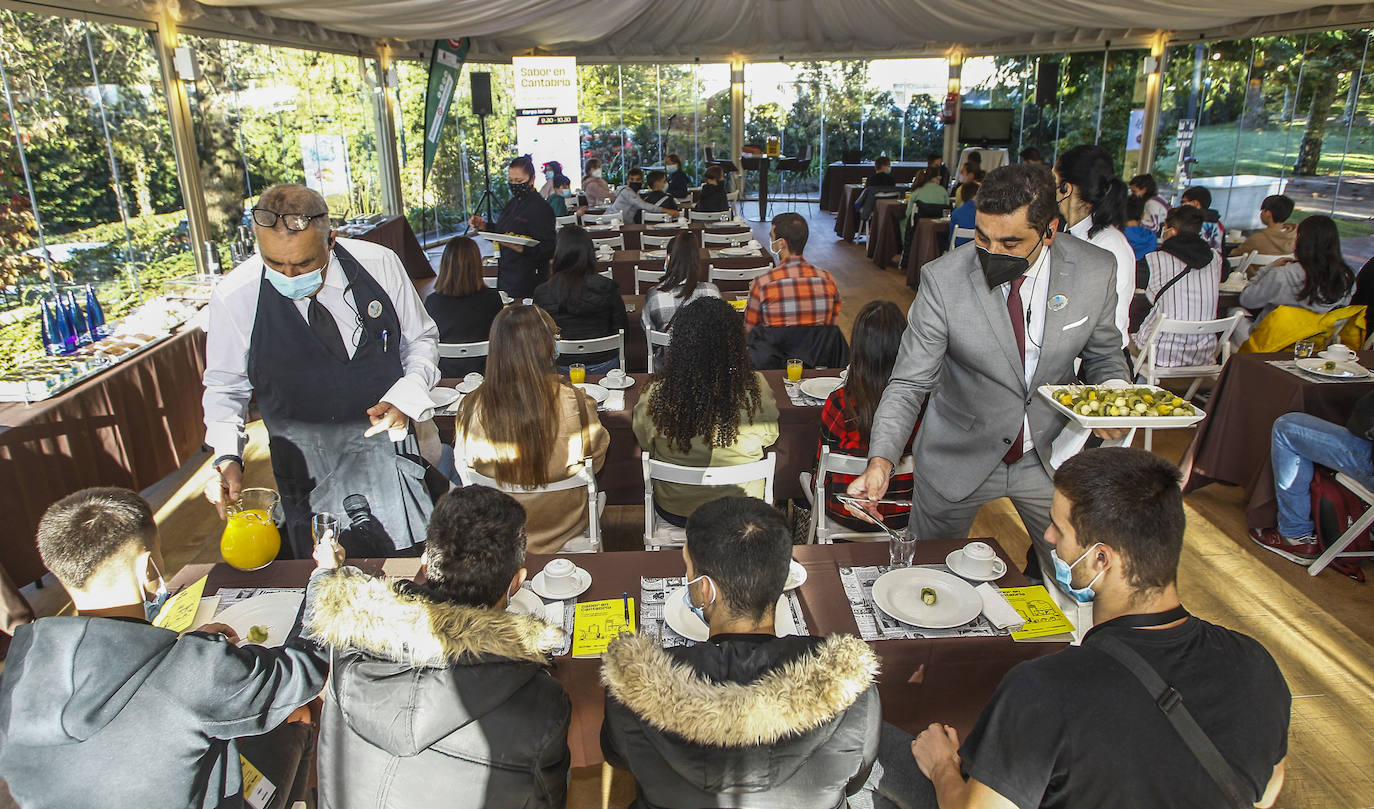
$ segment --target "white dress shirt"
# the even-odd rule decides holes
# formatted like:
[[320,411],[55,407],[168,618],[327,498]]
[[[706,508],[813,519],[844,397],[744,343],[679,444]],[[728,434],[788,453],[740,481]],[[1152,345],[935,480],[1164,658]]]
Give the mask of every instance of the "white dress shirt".
[[[1020,292],[1024,307],[1025,327],[1025,354],[1024,367],[1025,381],[1028,391],[1032,384],[1038,368],[1038,362],[1043,344],[1050,273],[1050,250],[1048,245],[1043,245],[1039,256],[1026,273]],[[1032,434],[1027,413],[1023,418],[1023,453],[1027,454],[1034,449]],[[1011,281],[1000,286],[1004,300],[1010,297]]]
[[1121,334],[1121,343],[1123,350],[1129,343],[1129,310],[1136,286],[1136,260],[1134,250],[1122,231],[1113,226],[1104,227],[1090,238],[1088,234],[1093,223],[1090,215],[1069,228],[1069,234],[1111,252],[1116,257],[1117,279],[1116,289],[1117,293],[1116,324]]
[[[253,389],[248,377],[249,348],[257,311],[263,262],[256,253],[230,272],[215,289],[210,301],[203,403],[207,442],[215,455],[241,455],[246,442],[245,417]],[[403,376],[381,397],[414,421],[429,421],[436,403],[429,394],[440,379],[437,348],[438,331],[395,251],[370,242],[340,238],[336,242],[350,253],[386,292],[397,314],[402,333],[388,337],[400,353]],[[352,291],[345,292],[347,280],[337,256],[331,256],[321,290],[314,296],[332,314],[351,358],[362,337]],[[303,322],[307,322],[309,297],[295,302]],[[393,431],[392,440],[403,440],[405,431]],[[291,350],[283,345],[271,350]]]

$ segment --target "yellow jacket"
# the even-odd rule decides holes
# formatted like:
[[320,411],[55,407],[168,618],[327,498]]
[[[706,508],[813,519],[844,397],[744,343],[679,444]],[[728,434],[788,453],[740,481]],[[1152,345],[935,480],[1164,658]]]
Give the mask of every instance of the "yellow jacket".
[[1346,306],[1321,314],[1300,307],[1284,305],[1279,306],[1259,321],[1244,344],[1239,349],[1239,353],[1268,353],[1289,350],[1296,341],[1308,339],[1331,341],[1333,329],[1343,320],[1348,320],[1341,329],[1339,335],[1341,344],[1357,349],[1362,346],[1365,338],[1366,307],[1355,305]]

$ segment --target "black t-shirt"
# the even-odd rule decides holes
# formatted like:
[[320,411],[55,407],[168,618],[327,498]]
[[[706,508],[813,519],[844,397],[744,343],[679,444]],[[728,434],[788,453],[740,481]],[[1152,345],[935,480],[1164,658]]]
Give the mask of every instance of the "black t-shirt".
[[1101,632],[1121,639],[1153,666],[1181,695],[1185,706],[1233,767],[1243,774],[1258,800],[1271,777],[1273,768],[1286,754],[1291,698],[1287,684],[1270,654],[1249,636],[1191,617],[1178,627],[1158,631],[1106,625],[1094,629],[1082,645],[1015,666],[1005,677],[960,750],[964,771],[1020,807],[1147,809],[1226,807],[1224,794],[1193,755],[1143,685],[1115,659],[1092,647],[1091,635]]
[[[482,342],[487,340],[493,320],[503,307],[500,295],[496,289],[485,288],[473,294],[461,297],[432,293],[424,301],[425,308],[435,322],[439,332],[439,342],[446,343]],[[446,378],[463,376],[472,372],[485,373],[485,358],[453,358],[439,360],[440,373]]]

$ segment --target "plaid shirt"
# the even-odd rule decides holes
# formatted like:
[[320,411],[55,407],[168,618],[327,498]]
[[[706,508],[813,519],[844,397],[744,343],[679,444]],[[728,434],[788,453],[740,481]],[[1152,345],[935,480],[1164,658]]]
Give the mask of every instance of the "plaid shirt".
[[840,308],[840,300],[836,284],[830,274],[813,266],[800,256],[792,256],[768,273],[755,279],[751,285],[745,313],[746,324],[773,327],[827,325],[834,325]]
[[[818,463],[821,445],[828,446],[833,453],[866,457],[868,452],[868,442],[858,429],[856,418],[847,402],[845,388],[841,386],[831,393],[825,402],[821,416],[821,435],[816,457]],[[824,484],[826,495],[824,507],[826,515],[830,520],[853,530],[878,531],[877,527],[866,520],[852,515],[834,498],[843,493],[856,476],[831,472]],[[888,499],[911,500],[913,491],[913,476],[909,473],[892,476],[884,498]],[[908,507],[879,504],[877,508],[887,526],[895,529],[907,527],[910,511]],[[911,444],[919,427],[918,421],[904,449],[904,455],[911,454]]]
[[679,309],[696,300],[705,297],[722,297],[719,288],[712,282],[699,282],[693,290],[691,297],[684,301],[680,296],[681,288],[677,287],[667,291],[660,290],[657,285],[647,291],[643,305],[641,317],[645,330],[667,331],[669,325]]

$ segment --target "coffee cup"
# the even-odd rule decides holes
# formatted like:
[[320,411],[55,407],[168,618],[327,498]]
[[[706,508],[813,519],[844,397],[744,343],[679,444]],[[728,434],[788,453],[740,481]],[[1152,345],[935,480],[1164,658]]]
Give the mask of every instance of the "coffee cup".
[[1347,361],[1355,358],[1355,352],[1348,347],[1342,344],[1337,343],[1329,346],[1321,354],[1330,359],[1341,361]]
[[610,369],[605,376],[605,381],[606,381],[615,386],[623,385],[625,380],[625,372],[621,369]]
[[576,568],[574,563],[566,559],[555,559],[548,562],[542,571],[546,589],[551,593],[566,593],[576,589],[576,582],[574,575]]
[[471,387],[479,384],[483,381],[483,377],[482,373],[472,372],[467,374],[463,378],[463,382]]
[[1004,568],[999,562],[996,552],[987,543],[975,541],[967,544],[963,549],[963,566],[967,573],[976,576],[987,576],[996,573],[999,568]]

